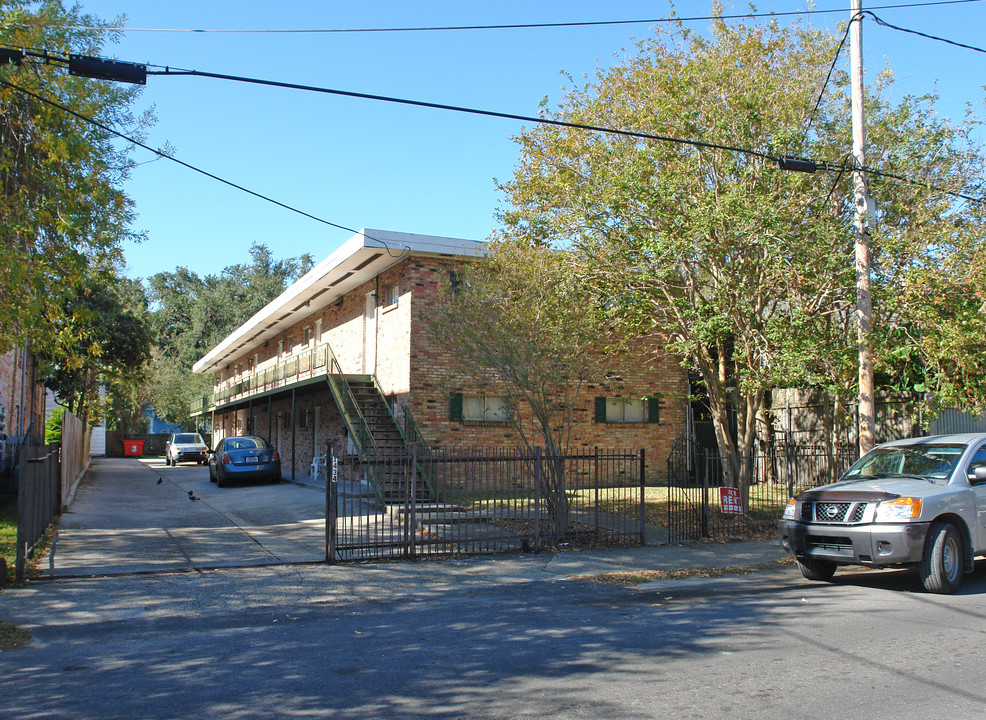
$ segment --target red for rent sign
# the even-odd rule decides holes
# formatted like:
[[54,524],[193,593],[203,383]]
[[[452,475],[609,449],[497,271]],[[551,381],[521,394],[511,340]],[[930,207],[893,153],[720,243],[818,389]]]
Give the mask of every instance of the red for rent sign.
[[743,514],[743,508],[739,488],[720,487],[720,505],[722,513],[729,514]]

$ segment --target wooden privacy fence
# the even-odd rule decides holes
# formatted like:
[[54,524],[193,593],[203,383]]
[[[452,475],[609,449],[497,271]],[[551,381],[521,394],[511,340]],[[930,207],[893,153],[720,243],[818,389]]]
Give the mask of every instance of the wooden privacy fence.
[[688,456],[679,444],[668,459],[667,514],[668,542],[679,542],[709,538],[719,540],[745,539],[772,535],[788,499],[807,489],[836,481],[859,456],[852,446],[827,447],[786,445],[742,459],[740,465],[748,470],[748,486],[746,491],[729,485],[724,467],[725,458],[708,450]]
[[72,413],[66,410],[63,414],[62,423],[61,454],[61,499],[68,499],[74,487],[81,479],[90,462],[90,445],[92,428]]
[[339,454],[329,457],[326,518],[326,557],[328,561],[540,550],[571,544],[612,545],[641,543],[643,535],[643,502],[644,452],[600,451],[549,458],[540,450],[449,450],[420,453],[414,444],[407,453],[366,458]]

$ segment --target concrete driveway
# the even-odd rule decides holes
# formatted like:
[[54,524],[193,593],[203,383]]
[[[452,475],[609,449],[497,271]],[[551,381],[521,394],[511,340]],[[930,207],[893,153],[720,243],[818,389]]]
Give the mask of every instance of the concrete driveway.
[[45,575],[70,576],[231,567],[324,560],[324,491],[285,482],[276,485],[243,483],[220,489],[209,481],[207,467],[194,465],[165,466],[163,459],[94,458],[86,477],[81,483],[68,512],[64,513],[53,546],[40,568]]

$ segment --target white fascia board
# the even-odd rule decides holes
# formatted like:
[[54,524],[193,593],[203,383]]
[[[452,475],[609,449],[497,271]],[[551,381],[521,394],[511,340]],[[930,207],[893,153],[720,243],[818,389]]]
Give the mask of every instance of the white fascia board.
[[344,268],[358,255],[371,259],[376,251],[382,251],[379,262],[386,264],[382,267],[372,266],[369,271],[373,275],[410,255],[428,255],[478,257],[485,254],[487,243],[479,241],[364,228],[351,238],[233,332],[193,365],[193,373],[208,373],[220,370],[229,357],[262,333],[277,334],[283,326],[293,325],[296,321],[291,317],[300,305],[309,304],[304,298],[321,294],[351,275],[355,276],[357,271]]

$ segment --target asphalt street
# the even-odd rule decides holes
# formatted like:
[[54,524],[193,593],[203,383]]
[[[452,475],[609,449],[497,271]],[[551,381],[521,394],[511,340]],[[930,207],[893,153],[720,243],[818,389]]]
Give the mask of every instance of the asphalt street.
[[912,572],[846,572],[833,583],[810,584],[785,565],[730,579],[648,583],[635,588],[611,587],[553,573],[549,556],[514,557],[354,566],[284,565],[43,582],[0,594],[0,617],[28,628],[34,637],[27,647],[0,653],[4,692],[0,716],[14,718],[330,717],[335,718],[887,718],[916,717],[980,718],[986,708],[982,653],[986,569],[981,568],[960,595],[940,596],[921,593]]
[[[770,542],[485,557],[432,561],[333,565],[283,562],[245,567],[175,568],[159,571],[49,577],[0,594],[0,618],[29,630],[33,639],[25,647],[0,653],[1,718],[329,717],[334,718],[879,718],[923,717],[980,718],[986,710],[982,645],[986,612],[986,565],[981,565],[956,596],[925,594],[912,571],[839,570],[833,583],[807,583],[793,566],[775,561],[783,554]],[[720,578],[645,582],[628,588],[606,585],[584,578],[605,571],[746,564],[756,572]]]

